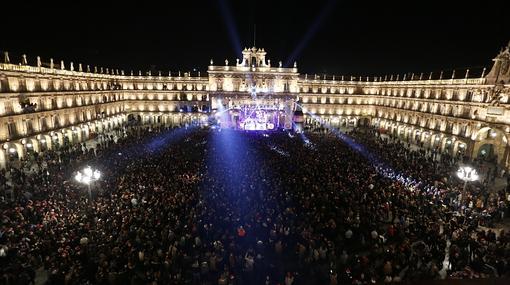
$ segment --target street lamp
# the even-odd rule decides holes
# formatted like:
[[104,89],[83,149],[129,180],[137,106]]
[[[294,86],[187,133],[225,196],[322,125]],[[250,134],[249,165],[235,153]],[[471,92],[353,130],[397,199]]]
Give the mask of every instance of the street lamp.
[[479,176],[474,168],[472,168],[468,166],[461,166],[457,172],[457,176],[462,180],[464,181],[464,183],[462,195],[462,200],[466,199],[465,198],[465,194],[468,182],[472,182],[478,180]]
[[101,176],[101,175],[100,171],[96,169],[94,170],[89,166],[88,166],[81,171],[77,171],[77,172],[75,176],[75,180],[80,183],[87,185],[89,194],[89,198],[91,202],[92,200],[91,187],[91,183],[93,183],[98,180]]

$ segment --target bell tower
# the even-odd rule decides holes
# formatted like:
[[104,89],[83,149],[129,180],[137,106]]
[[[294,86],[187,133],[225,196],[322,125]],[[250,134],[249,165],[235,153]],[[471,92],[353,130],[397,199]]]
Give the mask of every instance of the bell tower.
[[257,49],[256,47],[253,47],[249,49],[245,48],[242,52],[243,56],[243,60],[242,61],[238,66],[260,67],[267,67],[269,66],[266,62],[265,58],[266,54],[265,50],[262,48]]

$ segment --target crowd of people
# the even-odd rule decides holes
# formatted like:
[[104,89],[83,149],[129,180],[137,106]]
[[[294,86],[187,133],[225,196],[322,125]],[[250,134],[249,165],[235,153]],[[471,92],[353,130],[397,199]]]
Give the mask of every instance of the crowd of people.
[[[32,284],[36,278],[47,284],[358,284],[453,278],[510,277],[510,233],[491,229],[508,214],[509,204],[504,191],[490,192],[481,185],[473,184],[464,193],[461,183],[453,178],[451,162],[432,159],[426,152],[407,149],[397,141],[383,138],[371,129],[358,130],[348,134],[289,134],[281,131],[266,134],[194,128],[165,128],[135,129],[92,149],[81,146],[60,153],[48,152],[37,159],[35,171],[14,170],[0,174],[4,195],[0,210],[0,284]],[[84,186],[73,181],[73,172],[86,164],[101,170],[103,178],[93,186],[93,198],[89,198]]]

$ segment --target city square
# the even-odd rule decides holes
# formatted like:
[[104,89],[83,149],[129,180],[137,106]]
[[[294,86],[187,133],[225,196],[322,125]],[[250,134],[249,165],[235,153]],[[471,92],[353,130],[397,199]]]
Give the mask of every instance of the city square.
[[[222,42],[210,41],[198,50],[186,36],[143,45],[155,54],[146,58],[135,56],[140,46],[123,44],[123,38],[113,50],[96,48],[93,39],[81,48],[60,47],[65,56],[51,55],[60,43],[22,42],[16,32],[6,33],[6,49],[0,45],[0,284],[380,284],[384,283],[449,284],[508,284],[510,280],[510,51],[510,35],[495,28],[489,55],[445,34],[442,40],[456,46],[458,58],[413,57],[414,63],[404,60],[405,47],[389,45],[379,53],[396,54],[395,67],[382,67],[376,62],[363,59],[362,51],[356,51],[355,43],[320,36],[338,31],[346,19],[334,18],[350,7],[328,0],[316,5],[298,4],[290,11],[303,16],[297,25],[308,27],[295,45],[285,27],[293,16],[264,21],[251,5],[224,0],[206,4],[215,11],[196,13],[212,26],[205,29],[205,21],[180,30],[207,38],[216,26],[224,27]],[[424,38],[430,43],[437,34],[403,38],[401,44]],[[330,59],[338,48],[349,54],[344,60]],[[116,66],[134,66],[130,69],[103,66],[128,56]],[[86,25],[73,28],[77,31],[100,33]],[[391,72],[415,64],[415,72]],[[140,29],[155,37],[165,30]],[[96,65],[68,59],[89,57]],[[43,56],[26,54],[25,50],[40,49]],[[122,34],[133,29],[112,24]],[[115,43],[106,31],[102,42]],[[426,71],[444,62],[445,69]],[[274,14],[287,11],[276,4]],[[308,9],[318,12],[307,19]],[[175,62],[164,62],[167,55]]]

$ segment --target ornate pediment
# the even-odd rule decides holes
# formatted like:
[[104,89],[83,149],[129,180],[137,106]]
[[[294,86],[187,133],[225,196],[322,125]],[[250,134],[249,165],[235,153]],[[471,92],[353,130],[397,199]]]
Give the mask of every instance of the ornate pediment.
[[493,59],[494,63],[490,71],[486,77],[488,83],[495,84],[503,84],[510,83],[510,42],[505,48],[501,50],[499,54]]

